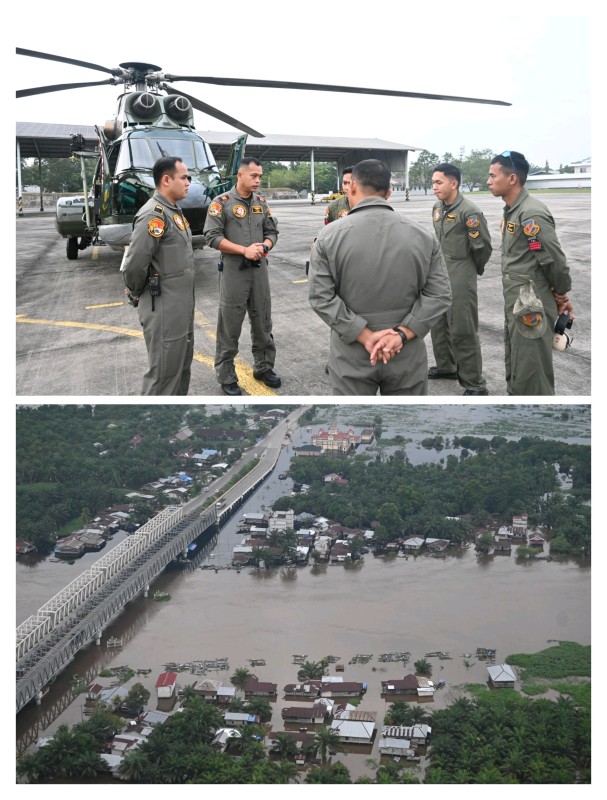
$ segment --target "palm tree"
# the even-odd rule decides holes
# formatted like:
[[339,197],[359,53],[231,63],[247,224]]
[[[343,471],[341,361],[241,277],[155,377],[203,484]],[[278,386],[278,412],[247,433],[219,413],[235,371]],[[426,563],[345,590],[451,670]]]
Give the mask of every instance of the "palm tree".
[[329,728],[323,727],[314,735],[314,744],[320,755],[322,765],[325,766],[327,760],[327,756],[330,751],[335,751],[339,749],[341,743],[338,734],[333,730]]
[[414,663],[415,670],[419,675],[426,676],[430,676],[432,673],[432,665],[426,658],[422,658]]
[[184,706],[191,702],[194,697],[198,696],[194,690],[194,684],[189,684],[184,686],[181,692],[183,704]]
[[298,783],[298,770],[296,765],[294,762],[286,760],[281,760],[274,765],[274,769],[277,778],[277,782],[287,784],[293,782]]
[[108,766],[99,753],[94,751],[85,751],[76,762],[77,775],[87,778],[95,778],[99,772],[108,772]]
[[125,755],[118,768],[120,776],[131,782],[142,782],[150,768],[150,764],[145,754],[140,750],[133,750]]
[[296,754],[298,749],[294,740],[285,732],[278,732],[275,738],[270,749],[270,752],[275,753],[282,759]]
[[271,719],[272,713],[272,707],[269,701],[262,697],[251,698],[246,705],[246,710],[250,713],[259,717],[262,722]]
[[248,668],[244,667],[238,667],[230,678],[233,685],[240,689],[242,689],[251,675],[251,673]]
[[307,680],[317,680],[322,678],[328,665],[328,661],[325,658],[318,662],[310,661],[305,661],[300,667],[298,671],[298,680],[302,681]]

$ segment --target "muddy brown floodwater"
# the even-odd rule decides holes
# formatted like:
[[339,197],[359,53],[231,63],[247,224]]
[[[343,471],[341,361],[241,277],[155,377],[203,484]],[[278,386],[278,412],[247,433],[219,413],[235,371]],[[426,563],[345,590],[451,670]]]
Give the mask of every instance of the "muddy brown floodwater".
[[[152,693],[149,707],[154,707],[154,684],[165,663],[228,657],[230,671],[207,673],[228,683],[234,668],[247,665],[261,680],[278,683],[278,700],[273,703],[273,729],[282,730],[281,707],[299,703],[296,699],[284,700],[281,690],[286,683],[298,681],[292,654],[306,654],[311,661],[331,654],[345,664],[344,680],[367,681],[368,689],[359,708],[376,712],[379,727],[388,704],[380,697],[381,680],[403,677],[426,652],[445,650],[453,657],[449,660],[432,659],[434,679],[445,678],[446,685],[428,704],[429,709],[443,706],[456,698],[459,683],[487,681],[486,665],[478,661],[468,670],[464,665],[463,653],[474,653],[477,647],[496,647],[498,664],[511,653],[538,651],[552,638],[590,644],[590,570],[573,562],[541,561],[519,564],[514,557],[498,556],[482,561],[469,549],[457,556],[384,559],[368,556],[354,568],[339,566],[305,567],[265,571],[200,569],[166,572],[153,587],[171,593],[170,602],[138,598],[105,633],[101,647],[89,646],[59,679],[41,710],[29,707],[18,715],[18,736],[50,734],[60,722],[75,723],[81,719],[82,696],[78,697],[42,731],[45,709],[60,703],[74,672],[92,677],[104,666],[124,665],[153,671],[142,681]],[[352,747],[348,753],[340,756],[354,777],[372,773],[364,761],[377,757],[377,735],[373,748]],[[410,651],[409,669],[377,661],[381,653]],[[106,649],[104,642],[111,635],[124,637],[122,649]],[[368,664],[348,664],[355,654],[374,654]],[[178,675],[181,686],[199,678],[184,671]],[[251,668],[247,659],[265,659],[266,666]]]

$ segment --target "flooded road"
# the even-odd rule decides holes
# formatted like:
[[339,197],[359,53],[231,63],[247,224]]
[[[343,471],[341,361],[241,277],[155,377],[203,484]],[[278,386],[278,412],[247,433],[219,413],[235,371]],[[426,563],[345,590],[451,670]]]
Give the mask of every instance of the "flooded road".
[[[128,604],[121,616],[104,632],[101,646],[89,645],[58,678],[40,708],[29,706],[17,716],[18,751],[40,736],[51,735],[60,723],[73,724],[81,720],[83,696],[71,697],[70,682],[75,673],[92,682],[103,667],[123,665],[152,671],[147,677],[137,677],[152,693],[148,708],[155,708],[155,681],[166,663],[228,657],[229,671],[207,673],[207,677],[228,682],[236,667],[246,666],[262,680],[278,683],[278,699],[273,704],[272,730],[283,730],[280,709],[301,701],[283,698],[282,687],[298,679],[293,654],[304,654],[313,662],[331,654],[345,664],[344,679],[369,683],[359,708],[376,712],[376,725],[380,730],[388,704],[380,696],[382,680],[401,678],[414,671],[413,662],[434,650],[449,651],[451,660],[431,659],[434,679],[444,678],[446,685],[427,705],[433,709],[449,703],[458,695],[457,685],[487,681],[486,667],[481,661],[466,669],[463,656],[483,646],[497,649],[497,664],[510,654],[544,649],[549,639],[570,640],[589,645],[591,633],[590,566],[572,560],[520,562],[513,556],[477,557],[472,549],[440,557],[378,558],[368,555],[354,566],[308,566],[270,570],[198,569],[202,565],[229,565],[232,549],[244,536],[235,530],[242,513],[268,510],[276,498],[291,491],[291,480],[278,480],[278,474],[288,469],[293,446],[283,449],[274,473],[222,529],[217,540],[207,544],[189,569],[165,571],[154,584],[153,590],[168,591],[172,600],[160,603],[141,597]],[[77,574],[62,564],[44,564],[32,569],[17,585],[17,613],[32,602],[31,593],[46,591],[37,608]],[[374,772],[364,762],[377,756],[377,734],[373,747],[359,747],[337,757],[345,763],[353,778]],[[425,451],[415,441],[406,446],[412,462],[446,457],[450,451]],[[399,651],[411,652],[409,665],[380,663],[379,654]],[[349,664],[356,654],[373,654],[368,664]],[[182,687],[200,678],[183,671],[178,678]],[[107,649],[108,637],[123,638],[122,648]],[[46,569],[47,580],[30,581],[37,569]],[[253,668],[248,660],[264,659],[267,665]],[[293,445],[310,434],[299,431]],[[427,431],[414,434],[421,439]]]

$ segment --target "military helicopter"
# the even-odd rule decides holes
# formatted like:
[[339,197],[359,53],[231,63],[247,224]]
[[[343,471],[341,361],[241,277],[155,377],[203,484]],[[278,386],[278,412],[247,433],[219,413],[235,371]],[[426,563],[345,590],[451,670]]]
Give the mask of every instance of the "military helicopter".
[[[67,240],[67,258],[76,259],[79,251],[100,240],[112,249],[121,250],[129,243],[135,213],[154,193],[152,170],[154,162],[162,156],[178,156],[184,161],[192,178],[188,194],[181,204],[192,231],[195,246],[203,246],[202,233],[207,210],[212,198],[232,187],[239,162],[244,154],[248,134],[263,139],[263,134],[221,111],[175,88],[171,83],[181,81],[230,86],[310,90],[457,101],[509,106],[503,101],[412,92],[284,81],[188,76],[165,73],[159,66],[140,62],[125,62],[114,68],[61,56],[16,47],[17,54],[69,64],[108,73],[111,77],[101,81],[70,83],[36,87],[16,91],[17,98],[59,91],[104,85],[123,85],[126,91],[118,97],[115,114],[102,128],[95,126],[99,143],[97,151],[86,151],[82,137],[72,136],[72,156],[81,159],[84,199],[84,211],[77,221],[73,219],[63,222],[57,216],[57,229]],[[220,174],[210,148],[194,127],[194,108],[226,123],[245,133],[233,143],[225,178]],[[83,162],[88,158],[96,158],[97,162],[90,194]],[[92,204],[86,200],[92,194]]]

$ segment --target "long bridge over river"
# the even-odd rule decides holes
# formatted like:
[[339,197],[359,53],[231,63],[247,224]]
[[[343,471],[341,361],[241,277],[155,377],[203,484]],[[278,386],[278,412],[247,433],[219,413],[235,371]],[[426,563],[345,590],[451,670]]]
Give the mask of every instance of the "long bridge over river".
[[[154,579],[181,553],[187,553],[187,546],[204,533],[228,518],[273,471],[280,453],[280,443],[266,449],[257,466],[225,494],[225,504],[220,513],[215,505],[204,509],[204,498],[197,496],[184,505],[165,508],[69,584],[17,628],[16,667],[17,686],[16,697],[17,713],[30,701],[41,702],[45,688],[75,657],[78,652],[93,641],[100,644],[103,631],[129,601],[142,591],[146,596]],[[276,429],[268,437],[277,440]]]

